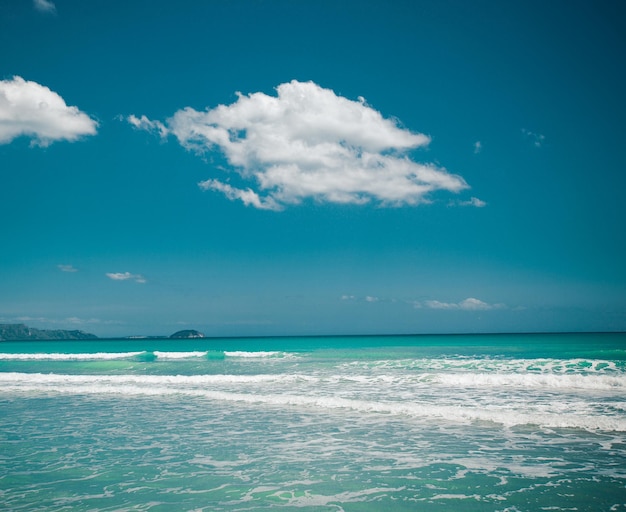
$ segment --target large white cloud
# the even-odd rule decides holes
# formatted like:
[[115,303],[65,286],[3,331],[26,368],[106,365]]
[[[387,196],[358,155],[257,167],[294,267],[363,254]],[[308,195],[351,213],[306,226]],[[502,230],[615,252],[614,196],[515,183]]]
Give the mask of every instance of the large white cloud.
[[258,208],[277,210],[309,198],[324,202],[361,204],[373,201],[385,205],[413,205],[430,201],[429,193],[439,190],[458,192],[469,187],[463,178],[435,165],[414,162],[407,154],[410,150],[428,145],[430,137],[403,128],[366,104],[363,98],[355,101],[344,98],[312,82],[294,81],[277,86],[277,97],[259,93],[241,95],[232,105],[222,105],[200,112],[188,107],[178,111],[164,123],[130,115],[127,120],[137,128],[158,132],[162,137],[172,133],[185,148],[202,152],[217,149],[221,150],[230,164],[249,185],[244,189],[232,185],[229,181],[212,178],[200,183],[200,188],[214,190]]
[[63,98],[49,88],[32,81],[27,81],[17,75],[11,80],[0,80],[0,144],[5,144],[20,136],[27,136],[32,138],[35,145],[48,146],[52,141],[62,140],[73,141],[85,135],[95,135],[98,123],[74,106],[67,106]]

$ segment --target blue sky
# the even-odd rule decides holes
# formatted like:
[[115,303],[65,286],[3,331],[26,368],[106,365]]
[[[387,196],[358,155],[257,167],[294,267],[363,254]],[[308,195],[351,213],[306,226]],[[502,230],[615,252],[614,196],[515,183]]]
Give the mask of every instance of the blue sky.
[[136,1],[4,0],[0,10],[0,322],[22,322],[35,327],[81,329],[102,336],[167,334],[190,327],[215,336],[263,335],[626,330],[626,200],[626,98],[626,7],[619,1],[235,1]]

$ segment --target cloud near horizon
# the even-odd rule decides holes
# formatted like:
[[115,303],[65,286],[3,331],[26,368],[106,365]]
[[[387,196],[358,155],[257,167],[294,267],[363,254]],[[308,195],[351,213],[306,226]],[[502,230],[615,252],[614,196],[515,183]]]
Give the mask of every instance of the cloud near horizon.
[[490,304],[475,298],[470,297],[457,303],[449,303],[432,300],[414,303],[415,307],[418,308],[424,307],[432,309],[447,310],[481,311],[500,309],[506,309],[506,305],[502,304]]
[[163,137],[173,134],[184,148],[201,153],[218,149],[248,186],[240,189],[226,180],[211,178],[199,183],[200,189],[218,191],[229,198],[260,209],[280,210],[308,199],[329,203],[360,204],[375,202],[384,206],[414,205],[431,202],[430,194],[436,191],[459,192],[469,187],[463,178],[433,164],[416,163],[406,154],[410,151],[428,145],[431,137],[401,128],[396,121],[386,119],[361,98],[354,102],[312,82],[294,81],[277,86],[275,97],[260,92],[244,95],[239,93],[236,101],[230,105],[222,105],[200,112],[188,107],[178,111],[164,123],[133,115],[125,119],[136,128],[156,133]]
[[343,301],[350,301],[367,302],[371,303],[378,302],[406,303],[413,305],[414,308],[419,309],[425,308],[429,309],[448,310],[481,311],[504,309],[510,309],[503,303],[491,304],[472,297],[463,300],[457,303],[448,303],[435,300],[415,301],[409,301],[391,298],[382,299],[376,296],[372,296],[358,297],[354,295],[346,294],[339,297]]
[[71,273],[78,272],[78,269],[73,266],[74,265],[68,264],[61,264],[57,265],[57,268],[63,272]]
[[53,318],[38,316],[37,317],[33,316],[21,315],[23,316],[9,317],[11,318],[4,317],[0,317],[0,322],[7,322],[11,323],[18,322],[42,324],[65,325],[69,324],[74,325],[107,324],[108,323],[117,323],[119,322],[104,321],[97,318],[83,318],[77,317]]
[[21,136],[32,137],[31,145],[47,146],[54,141],[63,140],[74,141],[85,135],[95,135],[98,123],[74,106],[67,106],[62,97],[48,88],[35,82],[26,80],[16,75],[12,80],[0,80],[0,144],[6,144]]
[[132,280],[138,283],[144,284],[148,281],[140,274],[133,274],[129,272],[124,272],[122,273],[106,273],[106,276],[111,279],[117,281],[121,281]]

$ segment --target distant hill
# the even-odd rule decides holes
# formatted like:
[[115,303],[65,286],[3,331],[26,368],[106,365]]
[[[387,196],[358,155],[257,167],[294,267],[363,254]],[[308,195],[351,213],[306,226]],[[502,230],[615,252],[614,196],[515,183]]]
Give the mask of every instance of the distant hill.
[[205,336],[204,334],[198,331],[194,330],[182,330],[175,333],[170,336],[171,339],[181,339],[200,338],[204,338]]
[[80,340],[99,339],[95,335],[78,330],[51,330],[30,328],[23,324],[0,324],[0,341],[15,341],[38,340]]

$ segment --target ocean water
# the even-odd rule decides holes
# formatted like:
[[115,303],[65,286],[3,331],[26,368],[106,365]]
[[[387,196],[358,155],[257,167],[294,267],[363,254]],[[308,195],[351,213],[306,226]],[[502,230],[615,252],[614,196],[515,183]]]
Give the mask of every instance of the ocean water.
[[626,511],[626,334],[524,335],[508,335],[264,338],[172,340],[103,340],[84,342],[0,342],[0,510],[173,511],[327,510],[332,511],[543,511],[547,510]]

